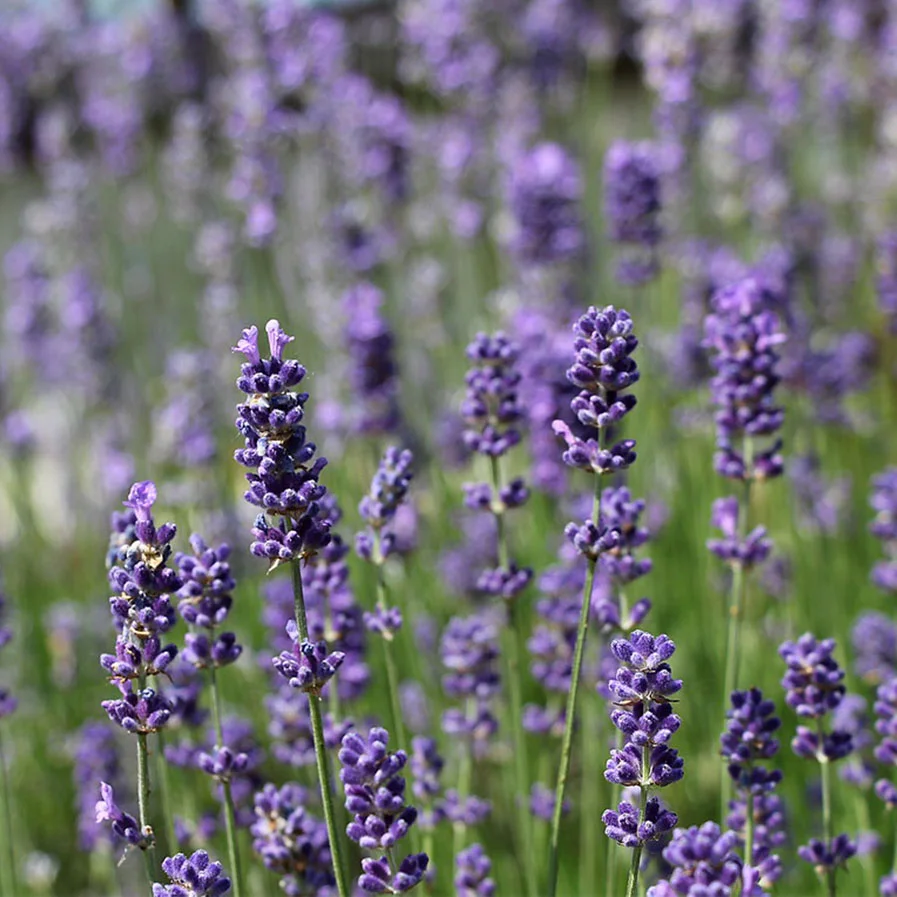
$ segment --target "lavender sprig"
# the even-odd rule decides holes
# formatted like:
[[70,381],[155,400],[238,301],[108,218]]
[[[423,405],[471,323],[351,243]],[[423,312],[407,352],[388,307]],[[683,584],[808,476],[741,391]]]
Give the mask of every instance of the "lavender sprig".
[[620,545],[620,534],[603,523],[600,512],[602,475],[628,468],[635,461],[634,440],[622,440],[607,450],[604,445],[605,432],[610,426],[618,425],[636,404],[636,397],[626,391],[639,380],[640,373],[632,355],[638,345],[631,318],[626,311],[609,306],[600,310],[593,307],[574,324],[576,359],[567,372],[567,379],[581,390],[570,404],[581,430],[592,435],[580,436],[561,420],[555,420],[551,428],[568,444],[562,458],[568,465],[589,471],[595,478],[592,517],[579,526],[569,523],[564,533],[587,560],[588,567],[573,658],[571,685],[568,695],[550,838],[548,869],[548,895],[556,895],[561,820],[572,746],[578,689],[590,615],[590,602],[599,555]]
[[[251,504],[261,508],[253,529],[252,553],[268,559],[270,570],[286,562],[291,565],[296,633],[301,644],[310,641],[300,563],[329,544],[331,521],[323,516],[321,503],[327,491],[317,480],[327,461],[323,458],[314,459],[316,446],[306,440],[306,429],[302,424],[308,394],[294,391],[307,372],[300,363],[282,358],[284,347],[294,339],[286,334],[275,319],[265,325],[271,356],[262,360],[258,346],[258,329],[254,326],[244,330],[234,350],[246,356],[237,385],[249,398],[238,406],[237,428],[244,439],[244,448],[235,452],[235,460],[252,471],[245,475],[250,487],[243,497]],[[319,696],[307,691],[319,784],[339,897],[348,897],[340,839],[337,832]]]
[[[2,879],[4,883],[4,893],[17,893],[16,859],[13,838],[13,819],[12,796],[6,756],[3,743],[2,732],[0,732],[0,792],[2,792],[4,837],[8,853],[3,863],[5,873]],[[4,648],[12,639],[12,631],[6,622],[7,598],[0,588],[0,649]],[[0,685],[0,721],[14,712],[17,706],[16,698]]]

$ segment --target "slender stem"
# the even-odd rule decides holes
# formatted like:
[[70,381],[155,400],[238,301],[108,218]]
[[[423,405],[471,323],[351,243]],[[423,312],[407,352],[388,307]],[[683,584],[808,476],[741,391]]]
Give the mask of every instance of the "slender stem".
[[[348,897],[350,892],[347,887],[343,862],[341,840],[336,829],[334,808],[331,787],[328,758],[325,745],[319,697],[308,694],[309,710],[323,810],[327,829],[337,888],[339,897]],[[297,626],[301,640],[308,640],[308,629],[301,572],[299,561],[294,561],[291,566],[294,600],[294,611]]]
[[[404,750],[408,748],[401,709],[399,694],[399,680],[392,649],[392,632],[382,637],[392,720],[392,726],[397,745]],[[387,586],[385,581],[383,564],[379,551],[379,533],[377,533],[376,540],[375,557],[380,559],[376,565],[377,575],[377,606],[379,610],[385,611],[387,606]]]
[[[240,855],[237,840],[235,810],[230,779],[221,782],[224,800],[226,839],[233,891],[233,897],[241,897],[242,891],[242,875]],[[210,681],[212,696],[213,717],[217,743],[220,747],[224,747],[221,701],[217,675],[217,668],[213,663],[210,669]]]
[[[138,811],[141,834],[153,838],[152,829],[148,822],[149,814],[148,810],[150,789],[148,755],[147,734],[142,732],[137,734],[137,763]],[[148,879],[151,888],[156,874],[155,851],[154,844],[151,839],[150,845],[143,850]]]
[[[471,743],[463,738],[460,743],[461,752],[458,775],[458,786],[457,786],[459,805],[465,801],[470,790],[472,771]],[[466,829],[465,823],[458,818],[453,825],[453,857],[456,859],[462,847],[461,843]],[[469,716],[471,709],[471,700],[468,699],[466,707],[466,715]]]
[[[749,867],[753,865],[754,831],[754,810],[755,796],[753,791],[749,785],[746,797],[745,822],[745,835],[744,864]],[[720,819],[720,825],[722,829],[726,827],[724,819]]]
[[[818,752],[817,757],[820,763],[821,771],[822,799],[823,807],[823,840],[826,850],[830,850],[832,845],[831,764],[827,757]],[[836,871],[834,867],[826,869],[825,876],[828,897],[836,897],[836,882],[835,875]],[[820,749],[824,742],[822,721],[820,718],[817,723]]]
[[[725,672],[723,690],[723,719],[728,711],[732,692],[737,687],[741,650],[741,626],[744,614],[746,577],[744,567],[740,561],[736,561],[733,566],[728,612],[728,628]],[[752,480],[748,469],[744,483],[742,506],[739,510],[737,533],[737,538],[739,545],[743,544],[747,530]],[[725,763],[720,767],[720,824],[725,818],[731,793],[731,781]],[[747,448],[744,455],[748,456]]]
[[[563,803],[570,763],[577,695],[589,622],[591,595],[593,589],[596,565],[596,557],[589,560],[576,641],[574,651],[570,690],[568,694],[565,723],[552,818],[549,852],[547,891],[548,897],[555,897],[557,889],[559,839]],[[600,516],[600,479],[596,477],[593,511],[593,519],[597,526]]]
[[[522,806],[518,807],[517,816],[519,824],[518,834],[523,857],[524,883],[527,894],[533,897],[537,884],[537,872],[533,844],[532,818],[528,806],[528,798],[530,789],[527,748],[522,721],[522,703],[517,601],[513,599],[507,602],[507,621],[504,656],[510,701],[511,726],[514,748],[516,790]],[[493,511],[497,532],[498,564],[505,569],[510,569],[510,555],[502,508]],[[493,499],[497,502],[502,483],[501,459],[493,455],[490,459],[493,491]]]
[[16,874],[16,858],[13,840],[13,832],[12,795],[10,778],[6,763],[6,757],[1,740],[0,743],[0,792],[2,796],[5,833],[5,839],[8,856],[7,860],[2,864],[5,871],[1,879],[4,897],[16,897],[18,890]]
[[163,822],[167,842],[170,852],[174,853],[177,842],[174,826],[174,815],[172,809],[170,781],[168,767],[165,757],[165,745],[164,730],[160,730],[157,735],[158,751],[156,767],[158,774],[160,799],[162,804]]
[[640,870],[640,866],[642,850],[642,845],[640,844],[633,849],[632,856],[627,883],[626,897],[635,897],[637,892]]
[[[647,745],[641,749],[641,772],[639,810],[639,825],[644,820],[647,800],[650,771],[650,749]],[[641,857],[644,844],[640,841],[634,849],[627,884],[626,897],[634,897],[637,891],[639,881]]]

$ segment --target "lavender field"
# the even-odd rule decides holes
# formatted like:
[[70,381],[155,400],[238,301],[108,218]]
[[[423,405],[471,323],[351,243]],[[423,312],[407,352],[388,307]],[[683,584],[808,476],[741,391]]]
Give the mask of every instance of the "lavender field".
[[897,896],[897,65],[897,1],[883,0],[423,0],[310,6],[294,0],[157,0],[101,13],[85,0],[4,1],[0,7],[0,897],[335,897],[412,891],[434,897]]

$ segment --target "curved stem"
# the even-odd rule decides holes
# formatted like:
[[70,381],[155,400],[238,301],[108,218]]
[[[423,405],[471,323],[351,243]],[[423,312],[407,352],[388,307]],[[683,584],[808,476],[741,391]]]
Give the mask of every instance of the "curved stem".
[[[335,879],[339,897],[349,897],[350,892],[347,888],[341,840],[336,829],[333,799],[331,788],[328,757],[324,737],[319,697],[308,694],[310,719],[323,809],[333,864]],[[291,564],[292,581],[294,594],[294,611],[297,626],[301,640],[308,640],[308,628],[300,566],[297,560]]]
[[[570,690],[568,694],[565,723],[552,818],[549,852],[547,891],[548,897],[555,897],[557,889],[559,838],[564,796],[569,772],[577,695],[588,629],[591,597],[594,581],[597,558],[589,558],[588,567],[574,651]],[[600,479],[596,477],[595,492],[593,506],[593,519],[597,526],[600,516]]]
[[[152,838],[152,829],[149,823],[149,798],[150,790],[147,737],[147,733],[141,732],[137,734],[137,789],[139,822],[142,835],[147,835]],[[148,880],[151,888],[154,882],[156,873],[155,849],[152,843],[143,850]]]
[[[242,874],[239,850],[237,842],[235,810],[230,779],[221,782],[224,800],[226,838],[233,890],[233,897],[241,897],[242,891]],[[210,668],[210,682],[212,695],[213,717],[217,743],[220,747],[224,747],[221,701],[217,677],[217,669],[213,662]]]

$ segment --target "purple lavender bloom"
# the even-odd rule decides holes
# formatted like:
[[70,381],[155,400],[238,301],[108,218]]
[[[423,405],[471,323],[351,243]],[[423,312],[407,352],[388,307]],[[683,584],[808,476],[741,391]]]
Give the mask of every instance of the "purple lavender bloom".
[[731,694],[732,707],[727,713],[727,727],[720,740],[722,757],[727,761],[729,774],[740,789],[758,793],[762,793],[774,787],[781,779],[781,774],[778,770],[770,771],[756,765],[758,761],[771,759],[778,752],[779,742],[773,735],[781,726],[781,720],[775,715],[775,706],[771,700],[764,699],[761,691],[755,687],[745,692],[736,691]]
[[96,819],[96,796],[101,782],[111,783],[110,789],[118,782],[120,773],[120,758],[115,739],[115,730],[108,725],[96,722],[87,722],[79,730],[72,750],[74,762],[73,779],[77,795],[79,844],[83,850],[90,852],[94,851],[105,832]]
[[897,334],[897,232],[890,231],[880,236],[876,245],[875,265],[876,273],[876,290],[880,308],[892,334]]
[[832,839],[831,846],[827,846],[823,841],[816,839],[811,839],[808,845],[798,846],[798,854],[801,859],[813,865],[816,871],[821,877],[825,877],[843,865],[857,853],[857,845],[845,834],[839,834]]
[[705,346],[715,352],[711,360],[715,375],[711,383],[712,399],[718,410],[716,414],[717,440],[716,471],[724,476],[737,480],[774,478],[782,473],[783,463],[780,454],[781,440],[776,440],[764,448],[754,447],[749,457],[745,455],[745,446],[757,436],[772,436],[782,427],[784,412],[774,402],[774,390],[780,379],[776,370],[779,359],[775,348],[785,340],[776,315],[770,308],[769,293],[758,278],[749,277],[719,289],[712,299],[712,312],[705,320]]
[[659,268],[657,249],[662,237],[660,221],[661,201],[661,181],[657,150],[651,144],[616,141],[607,150],[604,162],[605,215],[610,227],[610,239],[627,249],[627,255],[618,263],[617,278],[622,284],[636,285],[646,283],[655,277]]
[[837,708],[844,696],[846,690],[843,684],[844,673],[832,655],[837,643],[832,639],[817,641],[812,634],[806,633],[795,642],[787,641],[780,646],[779,653],[788,668],[781,685],[786,689],[786,704],[795,709],[799,717],[818,719]]
[[392,852],[398,841],[405,837],[417,818],[416,808],[405,805],[405,780],[400,774],[408,760],[404,751],[388,752],[388,733],[383,728],[371,728],[366,739],[356,732],[347,732],[338,755],[342,766],[340,773],[346,796],[346,809],[354,816],[347,829],[348,836],[366,850],[390,853],[390,860],[362,860],[363,875],[357,880],[362,890],[376,893],[384,890],[401,891],[409,890],[421,881],[429,861],[426,854],[415,854],[405,857],[395,875],[391,874]]
[[765,562],[772,550],[772,541],[768,538],[765,527],[757,526],[740,540],[738,522],[742,510],[738,500],[734,495],[714,500],[711,519],[713,525],[722,532],[723,538],[708,540],[707,547],[713,554],[731,566],[740,566],[744,569],[748,570]]
[[445,762],[439,753],[435,740],[421,736],[417,736],[412,739],[412,752],[409,763],[412,775],[412,792],[416,798],[424,807],[418,819],[418,824],[422,830],[432,830],[444,814],[438,804],[431,806],[442,790],[440,779]]
[[287,894],[317,893],[335,885],[329,842],[325,823],[307,812],[308,794],[305,788],[293,783],[288,783],[279,789],[271,783],[254,795],[254,820],[250,829],[253,839],[253,850],[262,860],[265,867],[281,875],[281,884]]
[[445,796],[442,806],[442,811],[449,822],[466,827],[473,827],[482,823],[490,816],[492,809],[492,804],[474,795],[462,799],[456,789],[450,789],[445,792]]
[[[874,708],[876,716],[875,730],[883,738],[875,749],[875,757],[879,762],[892,767],[897,766],[897,678],[892,677],[878,687]],[[875,783],[876,794],[890,808],[897,806],[897,787],[888,778],[882,778]]]
[[868,612],[861,615],[853,626],[852,641],[854,649],[856,674],[870,682],[879,683],[892,677],[897,671],[897,627],[891,618],[882,613]]
[[131,734],[148,734],[164,728],[171,714],[171,706],[166,698],[151,688],[145,688],[136,692],[132,690],[131,682],[125,682],[120,687],[122,699],[102,701],[102,706],[112,721]]
[[880,879],[879,890],[880,897],[897,897],[897,872],[892,872],[887,874]]
[[542,143],[515,159],[508,181],[508,200],[515,227],[510,249],[521,263],[528,266],[552,265],[574,259],[582,253],[585,245],[585,235],[579,207],[583,190],[579,169],[575,161],[562,146],[555,143]]
[[152,846],[154,838],[151,829],[141,832],[138,821],[132,816],[120,808],[115,802],[113,787],[105,782],[100,782],[100,799],[95,805],[96,823],[109,822],[114,835],[131,845],[144,849]]
[[172,883],[168,885],[153,884],[153,897],[220,897],[231,890],[231,880],[223,874],[223,870],[220,862],[212,862],[206,850],[197,850],[189,858],[182,853],[162,860],[162,868]]
[[295,620],[289,620],[286,625],[287,633],[293,644],[292,650],[283,652],[272,659],[273,666],[281,676],[288,680],[290,686],[313,696],[320,696],[323,688],[336,673],[346,655],[339,651],[328,653],[327,644],[323,640],[314,644],[307,640],[301,640]]
[[608,449],[602,445],[602,436],[606,429],[621,422],[636,403],[636,397],[624,391],[637,382],[640,376],[636,362],[631,356],[639,344],[632,332],[632,320],[626,311],[609,306],[600,310],[593,307],[574,324],[576,359],[567,372],[568,381],[581,390],[571,403],[571,408],[582,428],[598,431],[593,438],[580,439],[563,420],[554,420],[552,427],[556,435],[561,436],[568,445],[562,459],[569,466],[584,469],[599,475],[628,468],[635,460],[634,441],[625,439]]
[[674,869],[668,880],[657,885],[647,893],[652,897],[663,897],[675,895],[711,894],[715,897],[725,897],[736,892],[736,886],[742,882],[742,862],[735,851],[738,836],[732,831],[722,832],[716,823],[708,822],[700,826],[693,826],[687,829],[677,829],[671,841],[663,851],[663,857]]
[[603,813],[602,819],[607,837],[629,848],[634,848],[647,842],[661,837],[675,828],[678,820],[676,814],[664,808],[659,798],[652,796],[647,801],[642,819],[639,809],[626,801],[622,801],[616,811],[608,810]]
[[356,535],[356,551],[363,559],[379,565],[394,552],[396,539],[391,526],[402,503],[406,500],[413,475],[412,466],[415,458],[409,449],[401,450],[393,445],[386,449],[371,483],[370,489],[359,504],[359,513],[369,529]]
[[353,392],[356,419],[354,425],[355,432],[372,435],[396,433],[402,420],[398,403],[398,370],[395,359],[394,336],[388,322],[381,312],[384,298],[380,290],[368,282],[361,282],[347,291],[341,301],[347,321],[345,334],[351,363],[349,382]]
[[873,490],[870,499],[870,504],[876,515],[870,526],[870,532],[882,542],[886,559],[877,563],[873,569],[871,576],[872,582],[882,590],[893,593],[897,592],[897,468],[889,468],[872,479]]
[[[290,766],[298,768],[314,765],[315,759],[312,728],[307,701],[288,685],[284,685],[273,694],[266,696],[265,703],[269,718],[268,731],[272,739],[272,752],[277,760]],[[324,742],[328,749],[336,749],[352,725],[351,720],[338,722],[328,713],[323,716]]]
[[454,880],[456,897],[492,897],[496,889],[495,881],[489,876],[492,865],[483,848],[480,844],[476,843],[458,853],[456,859],[457,871]]
[[[245,447],[235,452],[237,462],[255,472],[245,474],[250,487],[244,494],[245,500],[261,509],[253,528],[252,554],[269,559],[270,569],[291,560],[312,556],[330,541],[330,521],[321,517],[321,502],[327,491],[317,480],[327,462],[323,457],[312,462],[317,447],[306,440],[306,431],[302,421],[308,394],[293,391],[305,377],[306,369],[296,361],[283,359],[283,349],[293,338],[286,335],[275,319],[266,324],[271,357],[262,360],[258,346],[258,331],[255,326],[245,329],[234,350],[246,356],[236,385],[251,398],[238,406],[237,429],[244,438]],[[272,525],[271,518],[279,518],[279,523]]]
[[[0,649],[7,645],[12,638],[12,630],[6,623],[6,615],[7,611],[6,607],[7,601],[6,596],[0,590]],[[0,720],[13,713],[17,706],[17,700],[4,688],[0,686]]]
[[[783,874],[782,863],[777,852],[784,844],[787,839],[782,799],[774,792],[754,794],[752,808],[754,843],[751,866],[759,875],[758,884],[768,890]],[[729,802],[729,813],[726,819],[726,823],[730,829],[738,834],[741,843],[744,844],[747,809],[746,799],[737,798]]]
[[[610,782],[624,786],[639,786],[643,794],[651,787],[663,787],[681,779],[684,774],[683,761],[668,743],[680,726],[680,718],[674,713],[669,699],[681,689],[682,682],[673,678],[668,661],[675,651],[675,645],[665,634],[655,637],[642,630],[636,630],[626,639],[614,639],[610,650],[620,666],[608,683],[608,690],[615,706],[611,714],[612,723],[623,733],[627,740],[622,748],[611,750],[604,777]],[[657,818],[636,818],[634,827],[626,821],[632,814],[621,804],[617,811],[607,810],[602,817],[608,836],[614,838],[625,830],[637,840],[630,846],[637,847],[644,843],[639,837],[642,833],[650,840],[662,835],[655,825],[661,817],[659,807],[652,808]],[[664,810],[664,831],[676,822],[675,815]]]

